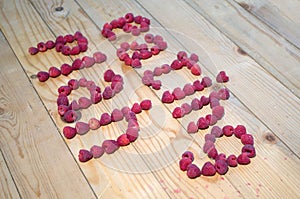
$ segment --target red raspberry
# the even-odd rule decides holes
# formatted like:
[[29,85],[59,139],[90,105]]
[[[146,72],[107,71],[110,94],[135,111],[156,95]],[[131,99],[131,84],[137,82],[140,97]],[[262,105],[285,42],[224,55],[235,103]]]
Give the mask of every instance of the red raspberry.
[[252,158],[256,156],[256,151],[253,145],[245,144],[247,145],[243,146],[242,151],[242,153],[247,153],[249,158]]
[[77,133],[75,128],[69,126],[65,126],[63,129],[63,133],[66,138],[69,139],[73,139],[71,138],[75,137],[76,133]]
[[67,111],[70,110],[70,107],[65,105],[59,105],[58,108],[58,112],[60,116],[64,116]]
[[221,128],[218,126],[213,126],[211,130],[211,134],[215,136],[216,138],[221,137],[222,137],[223,133]]
[[212,91],[209,95],[210,100],[215,99],[219,99],[219,96],[217,91]]
[[180,61],[179,60],[175,60],[171,63],[170,67],[174,70],[178,70],[182,68],[183,67]]
[[72,70],[80,70],[78,69],[82,68],[83,64],[81,59],[78,58],[74,60],[72,64]]
[[190,60],[195,61],[193,62],[198,62],[199,60],[198,54],[197,56],[195,53],[192,53],[190,56]]
[[122,111],[118,109],[114,109],[111,114],[111,119],[113,122],[117,122],[122,120],[124,116],[123,115]]
[[209,127],[209,125],[205,118],[201,117],[200,117],[197,122],[197,124],[199,129],[205,129]]
[[237,125],[234,130],[234,134],[237,138],[241,138],[241,136],[247,133],[246,130],[245,126],[241,125]]
[[134,142],[138,137],[139,133],[139,130],[136,128],[128,128],[126,131],[127,138],[128,138],[130,142]]
[[242,144],[247,145],[248,144],[249,145],[253,145],[254,144],[254,140],[252,135],[250,134],[244,134],[241,136],[241,140]]
[[111,116],[107,113],[103,113],[101,116],[100,121],[100,125],[103,126],[107,125],[111,123]]
[[95,63],[95,59],[93,57],[85,56],[82,58],[82,66],[87,68],[93,66]]
[[169,91],[165,91],[162,96],[162,102],[165,103],[170,103],[174,102],[174,97]]
[[78,100],[78,105],[79,103],[80,108],[85,109],[91,106],[92,102],[89,98],[84,97],[80,97]]
[[228,166],[232,167],[236,167],[238,165],[237,158],[236,156],[232,154],[233,155],[229,155],[227,158],[227,162]]
[[212,80],[208,77],[204,76],[206,77],[203,77],[201,83],[204,87],[208,87],[212,85]]
[[86,37],[82,36],[81,36],[77,38],[77,43],[79,46],[82,45],[88,45],[88,41]]
[[78,55],[81,51],[81,50],[79,46],[75,46],[71,48],[70,55]]
[[131,63],[131,66],[134,68],[141,68],[142,66],[142,65],[139,59],[133,59]]
[[73,100],[70,105],[70,109],[74,110],[75,111],[80,110],[80,107],[76,100]]
[[155,34],[153,43],[156,44],[159,42],[163,41],[163,37],[160,35],[156,35]]
[[134,103],[131,109],[132,112],[137,113],[135,114],[141,113],[142,109],[139,103]]
[[227,160],[218,160],[215,162],[215,166],[217,173],[219,173],[221,175],[227,174],[226,173],[228,170],[228,165],[226,161]]
[[180,100],[184,98],[185,98],[185,94],[183,90],[180,88],[178,87],[173,90],[172,95],[173,95],[175,100]]
[[90,99],[93,104],[97,104],[98,103],[102,100],[102,96],[101,93],[95,90],[94,90],[90,92],[91,96],[91,99]]
[[189,134],[196,133],[198,130],[198,126],[194,123],[196,122],[190,122],[187,127],[187,131]]
[[194,164],[190,164],[187,168],[187,176],[191,179],[192,179],[199,177],[201,174],[201,170]]
[[47,49],[46,44],[43,42],[41,42],[37,44],[37,49],[38,47],[39,52],[45,52]]
[[242,165],[246,165],[250,163],[251,161],[249,157],[248,158],[248,153],[244,153],[240,154],[237,158],[237,160],[238,164]]
[[123,89],[123,83],[119,82],[112,82],[111,87],[113,90],[115,94],[120,93]]
[[132,23],[134,20],[134,15],[132,13],[128,13],[123,17],[125,18],[127,23]]
[[133,119],[129,119],[128,122],[127,128],[135,128],[139,130],[140,130],[139,125],[137,121],[138,120]]
[[73,110],[68,110],[64,115],[64,119],[67,123],[71,123],[75,121],[78,117],[77,113]]
[[75,39],[73,35],[69,34],[64,36],[64,40],[69,43],[72,43],[74,40]]
[[111,82],[113,77],[115,76],[115,72],[114,74],[113,70],[109,69],[105,71],[104,74],[104,80],[107,82]]
[[206,141],[203,147],[203,151],[204,153],[208,153],[212,148],[215,148],[214,142],[210,141]]
[[79,153],[78,157],[80,162],[86,162],[93,158],[93,156],[91,152],[87,150],[81,149],[79,152]]
[[70,74],[73,70],[71,66],[68,64],[62,64],[60,70],[61,70],[61,74],[62,74],[66,76]]
[[55,48],[57,52],[61,52],[61,51],[64,46],[64,44],[62,43],[56,43],[55,46]]
[[152,104],[151,100],[145,99],[147,100],[143,100],[140,104],[141,109],[143,110],[147,110],[151,109],[152,105]]
[[229,81],[229,77],[226,75],[225,71],[220,71],[217,76],[216,79],[217,82],[220,83],[224,83]]
[[214,147],[210,149],[207,154],[209,158],[215,159],[218,155],[218,152],[216,148]]
[[144,37],[144,40],[148,43],[153,43],[154,39],[154,38],[153,34],[148,33],[148,35],[147,33]]
[[222,130],[223,134],[228,137],[232,136],[234,132],[234,128],[230,125],[227,125],[223,127]]
[[79,88],[79,84],[78,80],[74,79],[70,79],[68,82],[68,86],[73,90],[75,90]]
[[192,110],[191,106],[187,103],[183,103],[181,106],[182,112],[183,110],[183,115],[189,114]]
[[49,78],[49,73],[44,71],[41,71],[37,73],[37,77],[40,82],[44,82],[48,80]]
[[179,161],[179,166],[182,171],[186,171],[188,166],[192,163],[191,159],[185,157],[183,158]]
[[177,54],[177,58],[179,61],[183,61],[182,60],[187,58],[188,57],[186,52],[184,51],[179,51]]
[[127,114],[124,114],[125,118],[125,119],[127,122],[131,120],[136,120],[137,122],[136,114],[130,110]]
[[196,98],[194,98],[191,103],[191,106],[192,110],[200,110],[203,106],[200,100]]
[[140,25],[140,30],[141,32],[145,32],[149,31],[150,27],[147,23],[142,21]]
[[67,56],[70,55],[71,49],[69,46],[63,46],[63,48],[61,50],[62,54]]
[[66,40],[65,39],[62,35],[58,35],[60,36],[57,36],[55,43],[60,43],[65,45],[66,44]]
[[153,89],[158,90],[161,88],[161,81],[159,80],[155,80],[151,82],[151,85]]
[[68,86],[62,86],[58,88],[58,92],[59,94],[63,94],[67,96],[72,92],[72,88]]
[[204,96],[203,95],[200,99],[201,103],[202,101],[203,106],[205,106],[209,104],[210,100],[208,97]]
[[156,44],[160,51],[164,51],[163,50],[167,49],[167,42],[163,41],[157,41]]
[[179,118],[183,117],[184,113],[183,114],[184,111],[180,108],[182,107],[177,107],[173,110],[172,114],[173,118],[176,118],[174,119]]
[[134,36],[139,36],[141,32],[141,31],[138,27],[134,26],[131,28],[131,34]]
[[146,75],[142,77],[142,83],[147,86],[151,86],[151,85],[154,80],[152,75]]
[[122,108],[121,111],[123,114],[124,115],[128,114],[131,110],[128,106],[126,106]]
[[194,154],[193,153],[189,151],[185,151],[182,155],[182,158],[188,158],[192,161],[194,161]]
[[196,76],[200,76],[201,74],[201,69],[199,65],[198,64],[194,64],[191,68],[191,73]]
[[212,114],[219,120],[223,117],[224,113],[224,107],[222,106],[216,106],[212,108]]
[[141,59],[145,60],[151,58],[152,56],[152,52],[148,50],[142,50],[140,51],[141,55]]
[[205,116],[205,118],[208,124],[211,126],[217,123],[218,120],[216,116],[214,115],[209,114]]
[[120,17],[119,19],[118,17],[118,28],[122,28],[126,23],[126,19],[124,17]]
[[57,103],[58,107],[59,105],[63,105],[68,106],[69,105],[69,101],[66,95],[64,94],[63,94],[59,95],[59,97],[57,99]]
[[202,170],[202,175],[207,176],[214,176],[216,173],[216,169],[214,165],[210,162],[207,162],[203,165]]
[[83,36],[81,32],[80,31],[76,31],[74,34],[74,39],[76,39],[77,41],[78,38]]
[[90,129],[89,124],[82,122],[77,122],[75,126],[77,134],[82,135],[86,134],[89,130]]
[[82,43],[78,43],[78,46],[81,52],[86,52],[88,48],[87,44]]
[[112,83],[117,82],[123,83],[123,79],[121,75],[116,75],[112,77]]
[[128,66],[131,66],[132,61],[132,57],[131,59],[128,55],[128,57],[125,57],[124,60],[124,64]]
[[162,75],[163,71],[164,70],[160,67],[155,67],[154,70],[154,74],[155,76],[159,76]]
[[126,146],[130,144],[130,140],[128,139],[126,134],[124,134],[120,135],[117,139],[117,142],[119,146]]
[[206,134],[205,137],[205,141],[208,141],[215,142],[216,138],[213,134]]
[[190,84],[186,84],[183,89],[184,92],[186,96],[191,95],[195,93],[194,87]]
[[197,80],[193,82],[193,86],[195,91],[200,91],[204,90],[204,87],[199,80]]
[[90,118],[88,124],[89,124],[89,128],[93,130],[95,130],[99,128],[100,128],[101,124],[100,126],[100,121],[98,119],[94,118]]
[[102,148],[104,149],[107,154],[111,154],[115,152],[115,151],[119,149],[119,145],[117,141],[113,140],[105,140],[102,144]]
[[142,20],[142,22],[144,22],[149,25],[150,25],[150,19],[146,18],[147,17],[143,17]]
[[120,47],[126,51],[129,50],[130,46],[128,42],[122,42],[120,45]]
[[210,98],[210,108],[213,108],[217,106],[221,106],[220,105],[219,99],[212,97],[214,98]]
[[87,79],[83,77],[84,78],[80,78],[78,82],[79,82],[79,86],[82,87],[86,87],[87,81]]
[[93,145],[90,150],[90,151],[92,154],[94,158],[99,158],[103,155],[105,151],[101,146]]
[[163,64],[161,67],[162,71],[164,74],[168,74],[171,70],[171,67],[167,64]]
[[51,49],[55,47],[55,42],[51,40],[48,40],[45,45],[46,45],[47,50],[48,49]]
[[49,68],[48,73],[49,71],[49,76],[53,78],[57,77],[61,75],[61,71],[57,68],[53,66]]
[[101,63],[105,61],[106,61],[107,58],[106,55],[100,52],[96,52],[93,54],[93,58],[94,58],[96,63]]
[[110,86],[106,86],[108,87],[104,87],[106,88],[104,89],[103,94],[102,94],[104,99],[111,99],[114,95],[115,94],[113,90],[112,90]]
[[229,99],[230,95],[229,90],[226,88],[222,88],[218,91],[218,95],[220,99],[225,100]]
[[28,50],[28,52],[32,55],[34,55],[38,53],[39,52],[38,48],[34,47],[30,47]]
[[226,160],[226,155],[223,153],[221,153],[217,155],[215,159],[215,161],[222,160]]
[[150,50],[153,56],[154,55],[158,55],[160,53],[161,49],[156,45],[154,46],[152,46]]

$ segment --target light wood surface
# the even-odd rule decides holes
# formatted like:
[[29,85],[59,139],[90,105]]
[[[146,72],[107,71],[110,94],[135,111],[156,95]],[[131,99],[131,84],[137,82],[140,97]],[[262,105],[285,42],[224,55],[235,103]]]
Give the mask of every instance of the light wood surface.
[[[279,1],[223,1],[181,0],[149,1],[144,0],[104,1],[84,0],[80,1],[18,0],[1,0],[0,5],[1,52],[0,69],[0,133],[1,198],[256,198],[299,198],[300,140],[299,132],[300,110],[299,23],[299,15],[296,8],[300,6],[300,1],[283,2]],[[163,81],[164,87],[158,92],[143,85],[141,79],[144,71],[172,61],[180,49],[199,54],[203,74],[214,78],[218,71],[224,70],[230,75],[230,81],[224,85],[231,91],[231,98],[222,104],[225,108],[225,117],[216,124],[222,126],[228,124],[244,124],[249,132],[254,135],[257,155],[249,165],[231,168],[225,176],[203,177],[191,180],[179,168],[177,164],[183,151],[190,150],[195,153],[195,163],[201,165],[208,159],[202,151],[204,136],[211,129],[200,131],[194,135],[187,134],[186,129],[188,122],[210,112],[209,108],[194,112],[179,120],[173,119],[171,113],[175,107],[196,97],[207,95],[210,90],[205,91],[167,105],[161,103],[160,98],[164,89],[177,87],[197,79],[186,70],[177,71],[157,78]],[[78,151],[82,148],[88,148],[109,138],[115,139],[125,128],[125,122],[119,122],[67,141],[62,134],[62,130],[65,125],[57,113],[56,101],[58,88],[72,78],[85,77],[98,83],[104,89],[103,73],[108,67],[124,77],[124,90],[113,98],[81,111],[82,116],[80,120],[86,122],[92,117],[99,118],[101,114],[148,98],[152,100],[153,108],[138,115],[138,120],[141,126],[141,134],[136,142],[112,154],[84,163],[78,161]],[[168,43],[168,50],[144,62],[142,69],[133,69],[121,63],[116,56],[116,50],[122,41],[134,41],[135,37],[118,31],[118,40],[111,42],[101,36],[100,31],[103,24],[128,13],[145,16],[151,19],[150,33],[161,34]],[[34,46],[40,41],[46,41],[59,35],[72,34],[79,29],[89,40],[89,50],[77,56],[66,57],[52,50],[32,56],[27,51],[30,46]],[[74,58],[92,55],[96,50],[106,54],[108,58],[106,62],[75,72],[68,76],[51,79],[41,84],[34,76],[39,70],[46,70],[51,66],[59,66],[63,63],[71,63]],[[227,154],[240,152],[241,144],[234,138],[219,138],[216,144],[219,150]],[[87,94],[84,89],[72,93],[72,98],[76,99]],[[63,11],[54,11],[59,6],[63,7]],[[142,41],[142,35],[137,40]]]

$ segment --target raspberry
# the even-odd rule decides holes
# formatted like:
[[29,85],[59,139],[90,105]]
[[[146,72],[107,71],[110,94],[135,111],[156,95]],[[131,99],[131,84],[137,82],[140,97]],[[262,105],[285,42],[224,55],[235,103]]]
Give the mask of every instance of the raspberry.
[[242,151],[242,153],[246,153],[250,159],[251,158],[252,158],[256,156],[256,152],[255,149],[253,145],[245,144],[247,145],[243,146]]
[[86,134],[89,130],[90,129],[89,124],[82,122],[77,122],[75,126],[77,133],[77,134],[82,135]]
[[130,110],[127,114],[124,114],[125,119],[128,123],[130,120],[134,120],[137,121],[136,114]]
[[174,97],[169,91],[165,91],[162,96],[162,102],[165,103],[170,103],[174,102]]
[[203,95],[200,99],[201,103],[202,101],[203,106],[205,106],[209,104],[210,100],[208,97],[204,96]]
[[237,161],[237,157],[236,156],[232,154],[233,155],[229,155],[227,158],[227,162],[228,166],[232,167],[236,167],[238,163]]
[[183,117],[183,113],[184,114],[182,109],[180,108],[182,107],[177,107],[173,110],[172,114],[173,118],[176,118],[174,119],[179,118]]
[[112,77],[112,83],[117,82],[123,83],[123,79],[121,75],[116,75]]
[[80,78],[78,82],[79,82],[79,86],[82,87],[86,87],[87,83],[87,79],[85,78]]
[[71,138],[75,137],[76,133],[77,133],[75,128],[69,126],[65,126],[63,129],[63,133],[66,138],[69,139],[73,139]]
[[74,60],[72,64],[72,70],[80,70],[78,69],[82,68],[83,64],[81,59],[78,58]]
[[241,125],[237,125],[234,130],[234,134],[237,138],[241,138],[242,135],[246,134],[246,130],[245,126]]
[[92,102],[89,98],[84,97],[80,97],[78,100],[78,105],[79,103],[80,108],[85,109],[91,106]]
[[149,26],[146,22],[142,21],[140,25],[140,30],[141,32],[145,32],[149,31],[150,27]]
[[192,133],[196,133],[198,130],[198,126],[194,123],[196,122],[190,122],[187,127],[187,132],[191,134]]
[[226,160],[226,155],[223,153],[221,153],[217,155],[215,159],[215,161],[222,160]]
[[78,80],[74,79],[70,79],[68,82],[68,86],[73,90],[75,90],[79,88],[79,84]]
[[198,54],[197,56],[195,53],[192,53],[190,56],[190,60],[195,61],[193,62],[198,62],[199,60]]
[[219,120],[223,117],[224,113],[224,107],[222,106],[216,106],[212,108],[212,114]]
[[131,34],[134,36],[139,36],[141,32],[141,31],[138,27],[134,26],[133,26],[131,30]]
[[123,118],[124,117],[122,111],[118,109],[114,109],[111,114],[111,120],[114,122],[121,121]]
[[69,75],[72,71],[73,70],[71,66],[67,64],[62,64],[60,70],[61,70],[61,74],[65,75],[65,76]]
[[202,168],[202,175],[207,176],[214,176],[216,173],[216,169],[214,165],[210,162],[206,162],[206,164],[205,162]]
[[201,117],[200,117],[197,122],[197,124],[199,129],[205,129],[209,127],[209,125],[205,118]]
[[224,83],[229,81],[229,77],[226,75],[225,71],[220,71],[217,76],[216,79],[217,82],[220,83]]
[[184,98],[185,98],[185,92],[180,88],[178,87],[174,89],[172,93],[172,95],[173,95],[175,100],[180,100]]
[[162,71],[162,73],[167,74],[171,71],[171,67],[167,64],[163,64],[161,67]]
[[131,110],[128,106],[126,106],[122,108],[121,111],[123,114],[124,115],[128,114]]
[[190,84],[186,84],[183,89],[184,92],[186,96],[191,95],[195,93],[194,87]]
[[159,76],[162,75],[163,71],[161,67],[155,67],[154,70],[154,74],[155,76]]
[[38,47],[39,52],[45,52],[47,49],[46,44],[43,42],[41,42],[37,44],[37,49]]
[[58,36],[57,37],[55,43],[58,44],[56,43],[66,44],[66,42],[65,38],[61,35],[60,35]]
[[74,34],[74,39],[76,39],[77,41],[78,38],[83,36],[81,32],[80,31],[76,31]]
[[119,149],[119,145],[117,141],[113,140],[105,140],[104,142],[103,140],[102,147],[104,149],[107,154],[111,154],[115,152],[115,151]]
[[79,46],[82,45],[87,45],[88,43],[88,41],[86,37],[82,36],[81,36],[77,38],[77,43]]
[[38,53],[39,52],[38,48],[34,47],[30,47],[28,50],[28,52],[32,55],[34,55]]
[[94,158],[99,158],[103,155],[105,151],[104,150],[101,146],[93,145],[90,150],[90,151],[92,154]]
[[188,158],[192,161],[194,161],[194,157],[193,153],[189,151],[185,151],[182,155],[182,158]]
[[107,88],[106,86],[103,92],[103,98],[106,99],[111,99],[114,95],[115,94],[113,90],[112,91],[111,87],[107,86]]
[[190,164],[187,168],[187,176],[191,179],[192,179],[199,177],[201,174],[201,170],[194,164]]
[[119,19],[118,17],[118,28],[122,28],[126,23],[126,19],[124,17],[120,17]]
[[229,90],[226,88],[222,88],[218,91],[218,95],[220,99],[225,100],[229,99],[230,95]]
[[144,40],[148,43],[153,43],[154,39],[154,38],[153,34],[148,33],[148,35],[147,33],[144,37]]
[[123,17],[125,18],[127,23],[132,23],[134,20],[134,15],[132,13],[128,13]]
[[67,111],[70,110],[70,107],[69,107],[65,105],[59,105],[58,108],[58,112],[60,116],[64,116]]
[[55,46],[55,48],[57,52],[61,52],[61,51],[64,46],[64,44],[62,43],[56,43]]
[[182,112],[183,110],[183,115],[189,114],[192,110],[191,106],[187,103],[183,103],[181,106]]
[[139,59],[133,59],[131,63],[131,66],[134,68],[141,68],[142,65]]
[[69,34],[64,36],[64,40],[69,43],[72,43],[74,40],[75,39],[73,35]]
[[130,142],[134,142],[138,137],[139,133],[139,130],[136,128],[128,128],[126,131],[127,138],[128,138]]
[[115,76],[115,72],[114,74],[113,70],[109,69],[105,71],[104,74],[104,80],[107,82],[111,82],[113,77]]
[[208,87],[212,85],[212,81],[209,77],[205,76],[204,78],[203,76],[201,83],[204,87]]
[[185,58],[187,58],[187,53],[184,51],[179,51],[177,54],[177,58],[180,62],[181,61]]
[[44,82],[48,80],[49,78],[49,73],[44,71],[41,71],[37,73],[37,77],[40,82]]
[[111,123],[111,116],[107,113],[103,113],[101,116],[100,121],[100,125],[103,126],[107,125]]
[[142,22],[144,22],[149,25],[150,25],[150,19],[146,18],[147,17],[143,17],[142,20]]
[[151,86],[151,85],[154,80],[153,81],[153,76],[149,75],[146,75],[142,77],[142,83],[147,86]]
[[67,56],[70,55],[71,49],[69,46],[63,46],[63,48],[61,50],[62,54]]
[[218,155],[218,152],[216,148],[214,147],[210,149],[207,154],[209,158],[215,159]]
[[98,103],[102,100],[102,96],[101,93],[95,90],[93,90],[89,93],[91,94],[91,98],[90,99],[93,104],[97,104]]
[[210,100],[217,99],[218,101],[219,97],[219,96],[217,91],[212,91],[209,95]]
[[158,90],[161,88],[161,81],[159,80],[155,80],[151,82],[151,85],[153,89]]
[[79,46],[75,46],[71,48],[70,55],[78,55],[81,51],[81,50]]
[[134,103],[131,109],[132,112],[137,113],[135,114],[141,113],[142,109],[139,103]]
[[179,60],[175,60],[171,63],[170,67],[174,70],[178,70],[182,68],[183,67],[180,61]]
[[159,42],[163,41],[163,37],[159,35],[155,35],[154,38],[154,39],[153,43],[156,44]]
[[221,137],[222,137],[223,133],[221,128],[218,126],[213,126],[211,130],[211,134],[215,136],[216,138]]
[[221,106],[220,105],[219,99],[212,97],[214,98],[210,98],[210,107],[213,108],[217,106]]
[[88,124],[89,124],[89,128],[93,130],[95,130],[99,128],[100,128],[101,124],[100,126],[100,121],[98,119],[94,118],[90,118]]
[[129,50],[130,46],[128,42],[122,42],[120,45],[120,47],[126,51]]
[[90,160],[90,158],[91,160],[93,156],[91,152],[87,150],[81,149],[79,152],[79,153],[78,157],[80,162],[86,162]]
[[82,63],[83,67],[87,67],[86,68],[93,66],[95,63],[95,59],[93,57],[85,56],[82,58]]
[[146,100],[148,99],[144,100],[140,103],[141,110],[142,109],[143,110],[147,110],[151,109],[152,105],[152,104],[151,100]]
[[96,52],[93,54],[93,58],[94,58],[96,63],[101,63],[105,61],[106,61],[107,58],[106,55],[100,52]]
[[191,73],[196,76],[200,76],[201,74],[201,69],[199,65],[198,64],[194,64],[191,68]]
[[232,136],[234,132],[234,128],[230,125],[227,125],[223,127],[222,130],[223,134],[228,137]]
[[49,71],[49,76],[53,78],[57,77],[61,75],[61,71],[57,68],[53,66],[49,68],[48,73]]
[[68,86],[62,86],[58,88],[58,92],[59,94],[63,94],[67,96],[72,92],[72,88]]
[[83,52],[87,51],[88,47],[87,44],[82,43],[78,43],[78,46],[81,52]]
[[215,168],[218,174],[219,173],[221,175],[227,174],[226,173],[228,170],[228,165],[226,161],[227,160],[217,160],[215,163]]
[[237,158],[237,160],[238,164],[242,165],[246,165],[250,163],[251,161],[249,157],[248,158],[248,153],[244,153],[240,154]]
[[206,134],[205,137],[205,141],[208,141],[215,142],[216,138],[214,135],[210,134]]
[[160,51],[162,51],[166,49],[167,49],[167,42],[163,41],[160,41],[156,42],[156,44],[158,47]]
[[69,101],[66,95],[65,94],[61,94],[57,99],[57,105],[60,106],[58,105],[63,105],[68,106],[69,105]]
[[244,134],[241,136],[241,140],[242,144],[247,145],[253,145],[254,144],[254,140],[252,135],[250,134]]
[[124,64],[128,66],[131,66],[132,60],[130,57],[125,57],[124,60]]
[[205,119],[210,126],[211,126],[217,123],[218,120],[216,116],[214,115],[209,114],[205,116]]
[[140,129],[139,126],[138,122],[134,119],[129,119],[128,122],[127,128],[135,128],[139,130]]
[[186,171],[188,166],[192,163],[192,160],[186,157],[182,158],[179,162],[179,166],[182,171]]
[[210,141],[206,141],[203,147],[203,151],[204,153],[208,153],[212,148],[215,148],[214,142]]
[[204,90],[204,87],[199,80],[197,80],[193,82],[193,86],[195,91],[200,91]]
[[160,53],[161,50],[158,46],[154,45],[156,46],[152,46],[150,50],[152,54],[152,55],[156,55]]
[[128,139],[126,134],[124,134],[120,135],[117,139],[117,142],[119,146],[126,146],[130,144],[130,140]]
[[134,60],[135,59],[141,59],[141,53],[137,52],[139,51],[134,51],[131,58]]
[[70,105],[70,109],[74,110],[75,111],[79,110],[80,108],[80,107],[76,100],[73,100]]
[[200,110],[203,106],[200,100],[196,98],[194,98],[191,103],[191,106],[192,110]]

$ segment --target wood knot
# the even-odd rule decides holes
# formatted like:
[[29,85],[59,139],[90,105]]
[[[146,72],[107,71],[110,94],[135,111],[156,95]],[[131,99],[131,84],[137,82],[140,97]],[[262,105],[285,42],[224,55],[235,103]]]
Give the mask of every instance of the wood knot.
[[271,143],[275,144],[277,141],[277,139],[274,134],[270,133],[266,133],[264,136],[264,139],[268,141],[270,143]]
[[2,108],[0,108],[0,115],[3,115],[4,113],[4,109]]
[[57,7],[56,6],[55,11],[58,12],[63,11],[65,9],[61,6]]
[[238,53],[242,55],[247,55],[247,54],[242,48],[238,47],[237,50]]
[[238,4],[240,5],[240,6],[246,10],[249,11],[252,9],[252,6],[247,4],[248,3],[242,2]]
[[29,77],[32,79],[36,79],[38,77],[36,76],[38,75],[34,74]]

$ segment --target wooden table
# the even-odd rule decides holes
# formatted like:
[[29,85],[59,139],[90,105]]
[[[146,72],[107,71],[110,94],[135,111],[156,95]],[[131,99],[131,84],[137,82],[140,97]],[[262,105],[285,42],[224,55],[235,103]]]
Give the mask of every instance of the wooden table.
[[[149,1],[145,0],[103,1],[82,0],[78,1],[22,0],[1,0],[0,83],[0,151],[1,185],[0,198],[155,198],[300,198],[300,146],[299,124],[300,118],[299,98],[300,94],[300,2],[296,0],[285,1],[275,0],[231,0],[221,1],[187,0]],[[223,85],[231,91],[230,99],[221,103],[225,108],[225,117],[217,123],[220,127],[227,124],[235,125],[243,124],[254,137],[257,154],[249,165],[230,168],[227,174],[223,176],[217,174],[212,177],[200,177],[191,181],[179,168],[178,163],[182,152],[189,149],[195,153],[195,163],[200,165],[209,160],[202,151],[204,136],[211,128],[192,135],[187,134],[186,129],[188,122],[210,112],[209,108],[193,112],[182,119],[173,119],[171,115],[173,108],[183,103],[208,92],[200,92],[171,104],[161,104],[160,97],[165,89],[183,85],[196,79],[186,69],[159,77],[165,85],[159,92],[142,84],[141,78],[144,71],[172,61],[180,49],[198,54],[203,74],[214,78],[218,71],[224,70],[230,75],[230,81]],[[137,116],[141,126],[140,138],[136,142],[109,155],[83,163],[78,161],[78,151],[82,148],[88,148],[95,144],[101,144],[103,139],[115,138],[124,130],[126,122],[115,123],[69,140],[62,135],[62,128],[66,125],[58,115],[56,103],[57,89],[70,79],[84,77],[95,81],[104,89],[103,72],[109,67],[124,77],[124,90],[111,100],[105,100],[82,111],[81,121],[86,121],[91,117],[99,118],[102,113],[138,102],[146,98],[152,98],[153,108]],[[168,49],[157,56],[143,62],[143,68],[134,69],[123,64],[116,58],[116,48],[124,41],[132,41],[137,38],[117,30],[118,40],[111,42],[101,36],[100,31],[103,24],[128,13],[145,16],[151,19],[151,33],[162,35],[168,43]],[[58,35],[72,34],[79,29],[89,40],[89,50],[77,56],[64,56],[52,50],[32,56],[27,49],[41,41],[53,40]],[[39,82],[34,75],[41,70],[46,70],[51,66],[59,66],[63,63],[70,63],[76,58],[90,55],[99,50],[108,56],[107,62],[89,68],[74,72],[67,77],[53,78],[44,83]],[[227,153],[240,153],[241,144],[238,139],[221,137],[216,143],[218,150]],[[75,99],[88,94],[82,89],[71,95]]]

